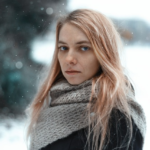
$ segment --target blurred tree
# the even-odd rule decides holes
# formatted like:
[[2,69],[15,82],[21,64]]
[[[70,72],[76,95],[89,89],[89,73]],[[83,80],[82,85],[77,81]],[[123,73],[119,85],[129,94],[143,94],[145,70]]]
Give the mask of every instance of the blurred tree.
[[8,0],[0,0],[0,113],[9,114],[11,113],[16,114],[24,113],[24,110],[27,105],[32,99],[35,93],[36,89],[35,84],[38,79],[39,69],[42,68],[42,64],[38,64],[32,60],[31,55],[31,43],[36,36],[43,35],[50,30],[50,26],[51,26],[54,19],[62,13],[66,11],[66,4],[67,0]]

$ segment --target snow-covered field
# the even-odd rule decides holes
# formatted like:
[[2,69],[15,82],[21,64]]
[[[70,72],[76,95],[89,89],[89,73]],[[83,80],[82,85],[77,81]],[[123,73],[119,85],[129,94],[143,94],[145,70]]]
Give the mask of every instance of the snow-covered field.
[[[135,89],[136,97],[137,100],[142,106],[146,115],[147,123],[147,129],[145,142],[143,150],[149,150],[148,138],[149,140],[150,138],[150,116],[149,118],[150,111],[150,107],[149,109],[150,103],[150,92],[149,88],[150,82],[150,47],[143,47],[135,46],[133,47],[127,47],[124,53],[123,52],[123,57],[122,62],[127,69],[129,75],[132,80]],[[17,120],[9,119],[0,119],[0,150],[27,150],[25,142],[25,138],[26,120],[21,118]]]
[[17,119],[13,119],[9,118],[5,119],[0,118],[0,150],[27,150],[25,142],[25,126],[26,122],[25,119],[19,118],[16,120]]

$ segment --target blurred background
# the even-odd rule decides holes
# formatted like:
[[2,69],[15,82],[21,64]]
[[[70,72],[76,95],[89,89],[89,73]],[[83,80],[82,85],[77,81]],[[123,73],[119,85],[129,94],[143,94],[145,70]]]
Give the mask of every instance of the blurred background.
[[25,142],[26,116],[24,111],[33,98],[37,90],[37,85],[41,78],[41,70],[50,65],[54,50],[55,36],[55,27],[57,19],[62,15],[73,10],[80,8],[87,8],[99,11],[112,19],[121,36],[124,47],[121,53],[121,60],[123,65],[126,69],[125,71],[128,75],[135,89],[136,99],[142,106],[146,115],[147,123],[147,131],[144,146],[144,150],[149,150],[148,140],[150,137],[150,119],[149,115],[150,111],[149,107],[150,103],[150,92],[149,88],[150,82],[150,18],[149,16],[150,12],[149,8],[150,4],[149,0],[106,0],[38,0],[0,0],[0,150],[8,150],[12,149],[17,150],[27,150]]

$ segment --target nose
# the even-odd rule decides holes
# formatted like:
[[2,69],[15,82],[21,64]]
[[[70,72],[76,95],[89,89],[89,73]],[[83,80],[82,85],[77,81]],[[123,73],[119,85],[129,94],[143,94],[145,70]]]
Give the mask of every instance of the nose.
[[68,52],[68,54],[66,56],[66,63],[69,64],[76,64],[77,63],[77,59],[74,53],[72,52]]

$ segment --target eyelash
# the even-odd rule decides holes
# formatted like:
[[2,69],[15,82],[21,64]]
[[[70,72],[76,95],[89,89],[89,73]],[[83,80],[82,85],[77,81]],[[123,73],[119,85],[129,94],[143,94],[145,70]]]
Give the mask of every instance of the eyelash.
[[[66,46],[61,46],[57,48],[62,51],[65,51],[65,50],[61,50],[62,47],[63,47],[67,48],[66,51],[68,49]],[[89,49],[85,50],[86,51],[90,49],[90,47],[86,46],[81,46],[80,49],[85,48],[85,47]]]

